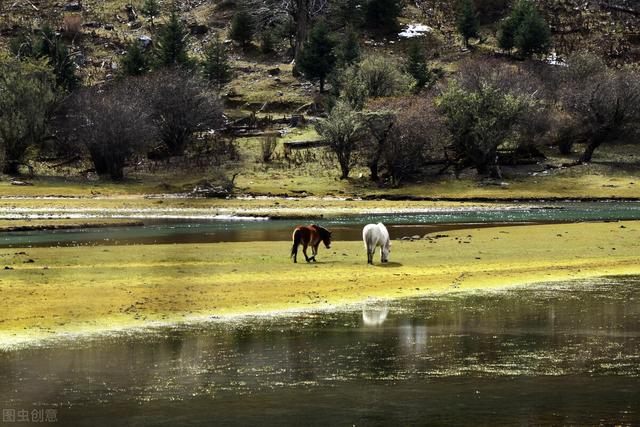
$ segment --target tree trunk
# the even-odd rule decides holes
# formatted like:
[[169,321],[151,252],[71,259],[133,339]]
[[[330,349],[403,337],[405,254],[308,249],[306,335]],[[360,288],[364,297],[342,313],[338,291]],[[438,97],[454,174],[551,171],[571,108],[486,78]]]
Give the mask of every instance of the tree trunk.
[[479,175],[489,176],[489,177],[501,179],[502,175],[501,170],[499,166],[496,152],[492,150],[488,153],[480,157],[476,163],[476,169]]
[[341,174],[340,179],[343,180],[348,178],[350,171],[350,156],[348,155],[342,154],[338,154],[338,161],[340,165],[341,170]]
[[597,138],[588,144],[584,152],[581,156],[579,160],[579,163],[587,163],[591,162],[594,151],[600,146],[602,142],[602,138]]
[[376,182],[379,180],[378,171],[378,167],[379,159],[375,158],[370,162],[369,166],[370,170],[370,180]]
[[324,85],[325,81],[323,77],[321,77],[319,82],[320,84],[320,93],[324,93]]
[[350,169],[348,165],[341,162],[340,166],[341,168],[341,175],[340,179],[342,180],[347,179],[349,175]]
[[294,64],[293,73],[296,77],[300,72],[298,65],[304,48],[304,44],[307,40],[309,15],[309,0],[296,0],[296,13],[295,17],[296,27],[296,36],[295,45]]
[[19,163],[14,161],[6,161],[3,168],[3,173],[7,175],[13,176],[18,175],[19,170],[18,172]]
[[490,166],[489,175],[492,178],[498,179],[502,179],[502,174],[500,166],[496,163]]

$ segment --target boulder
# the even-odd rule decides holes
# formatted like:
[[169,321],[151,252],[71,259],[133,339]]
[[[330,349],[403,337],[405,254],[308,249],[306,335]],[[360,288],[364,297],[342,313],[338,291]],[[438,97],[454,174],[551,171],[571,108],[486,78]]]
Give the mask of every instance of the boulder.
[[189,25],[189,30],[191,35],[203,35],[207,33],[208,33],[209,29],[207,25],[201,24],[193,24]]
[[81,11],[82,9],[82,5],[80,1],[73,1],[66,4],[65,3],[64,10],[67,11]]
[[139,35],[137,39],[141,46],[146,49],[148,47],[152,45],[152,38],[146,35]]

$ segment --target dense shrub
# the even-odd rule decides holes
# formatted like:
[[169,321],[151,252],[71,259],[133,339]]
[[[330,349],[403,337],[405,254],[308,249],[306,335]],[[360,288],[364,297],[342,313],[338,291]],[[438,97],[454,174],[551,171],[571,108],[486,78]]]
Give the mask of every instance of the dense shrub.
[[55,79],[50,69],[43,60],[29,60],[21,61],[0,57],[0,146],[3,156],[3,172],[12,175],[17,174],[19,165],[23,163],[24,157],[28,149],[41,143],[48,131],[50,115],[56,100],[56,95],[54,91]]
[[329,114],[328,118],[320,120],[316,124],[316,129],[319,135],[328,142],[331,150],[335,155],[341,168],[341,172],[340,179],[347,179],[355,161],[353,154],[358,150],[358,145],[362,140],[365,134],[365,128],[360,114],[352,108],[349,104],[342,101],[338,101]]
[[[456,157],[456,170],[469,166],[475,167],[479,174],[498,178],[502,176],[498,161],[498,149],[502,146],[519,140],[523,133],[522,124],[537,109],[541,108],[540,93],[537,89],[537,84],[527,72],[513,65],[502,64],[495,61],[477,61],[467,63],[462,67],[459,75],[447,88],[438,99],[438,106],[445,118],[445,122],[452,135],[453,147]],[[517,149],[516,143],[509,148]]]

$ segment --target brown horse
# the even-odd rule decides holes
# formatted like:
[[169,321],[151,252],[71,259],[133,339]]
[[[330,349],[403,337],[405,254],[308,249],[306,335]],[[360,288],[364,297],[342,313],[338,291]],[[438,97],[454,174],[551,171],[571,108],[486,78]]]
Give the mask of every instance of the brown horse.
[[[295,264],[297,261],[297,257],[298,247],[301,243],[303,247],[303,253],[307,262],[311,261],[316,262],[315,258],[318,252],[318,247],[322,241],[328,250],[331,244],[331,232],[323,227],[314,224],[314,225],[296,227],[293,233],[293,243],[291,255]],[[306,252],[309,245],[312,247],[312,257],[308,257]]]

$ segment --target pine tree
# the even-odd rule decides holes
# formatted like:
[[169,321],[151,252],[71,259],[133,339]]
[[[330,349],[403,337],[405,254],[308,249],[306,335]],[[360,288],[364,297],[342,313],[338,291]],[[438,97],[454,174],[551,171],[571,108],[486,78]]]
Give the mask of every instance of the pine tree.
[[67,46],[59,40],[55,45],[53,60],[54,72],[56,76],[57,84],[68,91],[71,91],[78,87],[79,80],[76,74],[76,64]]
[[345,67],[355,63],[360,59],[361,53],[358,38],[358,34],[350,27],[348,26],[344,37],[338,48],[338,60],[341,67]]
[[148,60],[138,41],[134,39],[127,47],[126,53],[122,60],[122,73],[126,76],[137,76],[142,75],[149,71],[149,67]]
[[150,20],[152,26],[154,26],[154,18],[160,15],[160,6],[158,0],[145,0],[141,8],[141,12],[146,18]]
[[204,72],[205,76],[220,89],[223,85],[229,81],[231,77],[231,70],[226,49],[223,43],[217,36],[208,47],[205,53]]
[[177,65],[188,66],[190,63],[187,53],[188,38],[188,31],[178,17],[176,10],[172,10],[169,21],[159,29],[158,36],[158,40],[156,44],[156,59],[159,66],[172,66]]
[[274,37],[272,33],[269,29],[264,29],[260,35],[260,48],[262,53],[272,53],[275,49],[275,44]]
[[321,21],[313,27],[310,33],[309,38],[305,45],[299,66],[301,70],[308,79],[319,80],[320,86],[320,92],[324,93],[324,84],[327,76],[334,68],[336,61],[334,50],[336,44],[330,36],[327,26]]
[[524,57],[529,57],[535,54],[542,54],[547,52],[549,48],[551,34],[548,25],[536,7],[529,0],[519,0],[515,5],[509,16],[501,25],[498,39],[500,48],[511,52],[514,48],[518,50],[519,54]]
[[252,19],[246,10],[240,9],[235,14],[232,20],[230,34],[230,38],[240,44],[244,48],[250,43],[254,35],[254,27]]
[[402,0],[370,0],[367,5],[366,10],[366,24],[369,28],[388,33],[392,33],[397,31],[399,27],[397,19],[403,9]]
[[21,59],[25,60],[32,58],[47,59],[53,69],[56,79],[57,85],[65,90],[70,91],[76,88],[79,84],[79,80],[75,73],[77,67],[74,59],[64,41],[49,27],[45,26],[35,37],[24,36],[9,44],[13,53]]
[[348,27],[357,27],[361,25],[363,20],[363,3],[366,3],[362,0],[345,0],[341,2],[338,2],[337,9],[337,17],[340,23]]
[[423,50],[417,42],[413,42],[409,48],[406,69],[407,73],[415,79],[415,87],[418,91],[426,86],[433,80],[433,76],[427,65],[425,56]]
[[517,33],[515,39],[515,45],[522,57],[530,57],[537,54],[545,54],[549,51],[550,39],[550,30],[548,25],[540,13],[536,8],[532,8],[525,16]]
[[469,38],[479,38],[479,23],[478,16],[475,4],[473,0],[459,0],[458,5],[457,27],[460,34],[463,38],[465,47],[469,47]]

